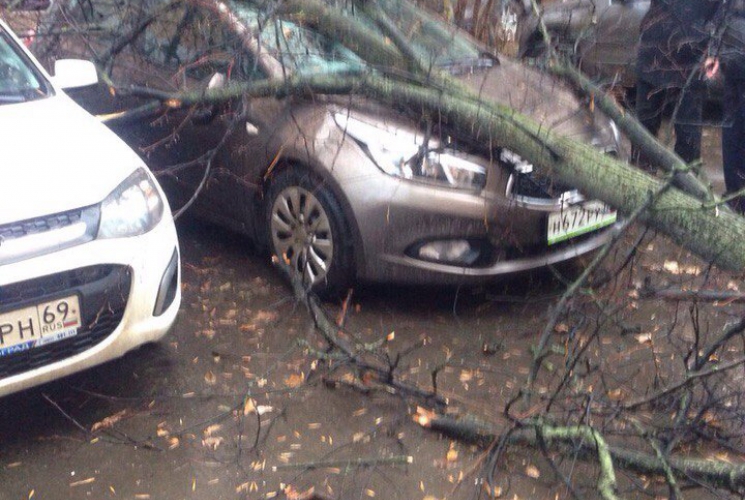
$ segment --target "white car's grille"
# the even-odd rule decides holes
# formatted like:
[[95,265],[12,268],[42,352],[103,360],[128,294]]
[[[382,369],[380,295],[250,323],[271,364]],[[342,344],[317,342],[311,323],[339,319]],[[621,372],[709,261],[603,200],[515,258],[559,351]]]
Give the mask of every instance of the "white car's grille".
[[0,225],[0,265],[19,261],[57,251],[87,242],[95,238],[100,214],[98,206],[89,207],[3,225]]

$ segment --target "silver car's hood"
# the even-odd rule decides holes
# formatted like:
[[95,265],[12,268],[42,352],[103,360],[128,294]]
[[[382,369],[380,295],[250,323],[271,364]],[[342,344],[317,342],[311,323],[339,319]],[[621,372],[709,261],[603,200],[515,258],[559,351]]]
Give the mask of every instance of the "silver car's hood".
[[453,76],[469,87],[484,100],[495,101],[531,118],[543,127],[569,137],[588,143],[597,143],[606,132],[596,125],[594,117],[569,88],[555,78],[523,64],[512,61],[506,58],[500,58],[500,62],[489,68],[478,68],[473,71],[461,72]]

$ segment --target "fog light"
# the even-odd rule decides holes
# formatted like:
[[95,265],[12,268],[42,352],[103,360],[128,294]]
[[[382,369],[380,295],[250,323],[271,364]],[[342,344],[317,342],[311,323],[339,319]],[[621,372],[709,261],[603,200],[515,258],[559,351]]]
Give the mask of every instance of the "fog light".
[[476,262],[480,254],[480,249],[466,240],[441,240],[427,243],[421,246],[418,250],[417,254],[419,258],[426,260],[450,263],[464,265],[471,265]]
[[179,263],[179,258],[178,251],[175,250],[162,276],[158,293],[153,313],[155,317],[162,315],[174,301],[179,284],[179,275],[178,271]]

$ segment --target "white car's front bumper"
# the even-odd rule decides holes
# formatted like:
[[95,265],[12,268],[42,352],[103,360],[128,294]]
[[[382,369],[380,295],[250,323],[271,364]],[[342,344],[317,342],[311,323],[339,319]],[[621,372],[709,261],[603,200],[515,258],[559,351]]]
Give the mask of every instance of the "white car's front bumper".
[[[138,237],[96,240],[57,252],[0,266],[0,313],[72,294],[78,295],[84,324],[76,337],[12,355],[0,356],[0,397],[83,370],[121,356],[136,347],[163,338],[175,320],[181,300],[179,254],[176,231],[169,213],[153,230]],[[155,314],[156,303],[164,301],[165,287],[170,287],[170,292],[160,314]]]

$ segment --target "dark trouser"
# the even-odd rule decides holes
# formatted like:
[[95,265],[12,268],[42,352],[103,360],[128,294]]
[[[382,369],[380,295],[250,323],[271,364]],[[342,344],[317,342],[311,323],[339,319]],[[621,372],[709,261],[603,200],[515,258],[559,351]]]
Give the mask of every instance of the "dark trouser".
[[[725,106],[727,117],[722,132],[723,171],[727,193],[732,193],[745,188],[745,80],[727,81],[727,89],[725,97]],[[745,213],[745,197],[741,197],[731,200],[730,205],[739,212]]]
[[[675,126],[676,141],[675,146],[675,152],[688,164],[701,158],[701,126],[703,102],[703,85],[698,81],[692,81],[684,91],[678,88],[664,88],[640,79],[637,84],[636,109],[638,120],[656,137],[661,124],[664,110],[668,105],[680,98],[680,103],[677,107]],[[649,163],[640,155],[640,165],[645,166]]]

